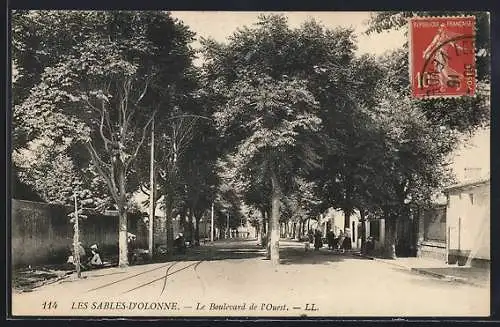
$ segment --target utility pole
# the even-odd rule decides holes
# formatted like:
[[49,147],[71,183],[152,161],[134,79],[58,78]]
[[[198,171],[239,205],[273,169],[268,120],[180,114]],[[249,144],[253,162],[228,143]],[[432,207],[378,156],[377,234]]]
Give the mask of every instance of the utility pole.
[[210,241],[213,242],[214,240],[214,204],[212,201],[211,212],[211,218]]
[[75,221],[74,226],[74,260],[76,268],[77,276],[79,278],[81,278],[80,254],[79,237],[79,223],[78,212],[77,195],[75,191],[74,194],[74,217]]
[[154,136],[155,138],[154,125],[154,118],[153,116],[151,131],[151,139],[150,162],[150,190],[149,213],[149,226],[148,251],[149,249],[148,255],[151,260],[153,256],[153,237],[154,217],[155,213],[154,212],[155,191],[154,160],[154,149],[155,141]]

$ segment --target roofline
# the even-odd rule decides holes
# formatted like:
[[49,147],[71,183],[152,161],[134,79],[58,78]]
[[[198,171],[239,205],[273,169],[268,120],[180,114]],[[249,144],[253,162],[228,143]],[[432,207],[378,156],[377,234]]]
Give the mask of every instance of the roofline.
[[478,180],[460,183],[446,187],[445,187],[443,192],[446,193],[450,193],[456,190],[457,190],[476,187],[485,184],[489,184],[490,182],[490,176],[486,178],[480,179]]

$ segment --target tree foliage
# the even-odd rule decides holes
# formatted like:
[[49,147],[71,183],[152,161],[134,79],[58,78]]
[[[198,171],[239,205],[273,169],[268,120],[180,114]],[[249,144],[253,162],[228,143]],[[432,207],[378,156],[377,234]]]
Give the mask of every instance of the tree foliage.
[[[35,83],[24,100],[14,107],[14,129],[23,141],[18,144],[25,144],[45,137],[59,143],[71,136],[69,148],[86,149],[88,154],[79,157],[78,164],[91,163],[107,186],[107,190],[117,206],[120,217],[120,265],[127,265],[127,204],[130,193],[134,188],[129,177],[136,159],[146,138],[147,128],[155,113],[166,108],[165,104],[170,102],[171,89],[162,83],[179,80],[190,63],[192,53],[188,45],[193,35],[188,29],[164,12],[83,12],[77,15],[64,13],[54,13],[62,22],[70,18],[74,24],[81,25],[82,40],[70,45],[63,37],[60,44],[43,31],[39,34],[48,39],[31,46],[30,51],[53,51],[54,58],[46,61],[47,65],[40,74],[36,69],[23,84]],[[18,55],[18,64],[22,75],[32,67],[24,67],[24,56]],[[41,20],[47,29],[45,19],[33,12],[33,16]],[[20,40],[32,40],[29,35],[21,34]]]

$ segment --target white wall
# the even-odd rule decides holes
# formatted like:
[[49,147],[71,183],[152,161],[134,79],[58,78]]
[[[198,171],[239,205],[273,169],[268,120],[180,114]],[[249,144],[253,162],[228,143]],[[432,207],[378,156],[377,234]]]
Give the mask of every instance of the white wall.
[[[344,213],[340,210],[331,208],[326,211],[325,218],[330,219],[336,237],[340,234],[340,230],[344,230]],[[358,242],[359,235],[357,229],[355,232],[355,238],[352,237],[352,222],[354,221],[356,228],[360,219],[360,215],[358,210],[355,210],[354,214],[351,215],[349,229],[351,230],[352,248],[360,248],[360,242]]]
[[490,259],[490,197],[490,184],[484,184],[474,188],[458,191],[451,193],[447,210],[447,237],[449,235],[449,249],[455,249],[468,250],[477,251],[474,257],[484,259]]
[[463,182],[467,180],[467,176],[465,174],[465,169],[469,168],[480,169],[479,176],[475,178],[481,178],[488,175],[490,171],[490,128],[483,128],[485,129],[480,129],[468,139],[461,143],[460,147],[451,155],[452,163],[453,161],[452,168],[458,182]]

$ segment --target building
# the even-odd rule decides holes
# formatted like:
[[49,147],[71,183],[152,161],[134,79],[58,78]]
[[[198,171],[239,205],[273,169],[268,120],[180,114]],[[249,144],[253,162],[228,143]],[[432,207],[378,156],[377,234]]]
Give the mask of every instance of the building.
[[[329,208],[324,215],[320,218],[321,229],[324,236],[329,229],[333,230],[336,237],[338,236],[340,232],[345,230],[345,216],[343,212],[339,209]],[[354,210],[356,211],[349,217],[349,227],[347,230],[347,232],[351,238],[352,244],[352,249],[359,249],[361,246],[361,235],[359,226],[360,222],[360,214],[358,210]]]
[[[433,207],[425,210],[418,215],[419,221],[417,251],[418,257],[429,257],[448,262],[449,251],[453,255],[458,251],[460,239],[460,251],[470,251],[463,246],[474,247],[473,240],[476,236],[472,234],[480,232],[476,228],[485,229],[480,231],[489,235],[489,210],[490,132],[489,128],[479,129],[473,136],[466,138],[455,152],[450,157],[453,163],[452,167],[457,183],[445,189],[441,197],[437,197]],[[478,255],[486,258],[490,255],[478,253]],[[485,243],[483,249],[478,252],[487,252]],[[473,225],[465,227],[465,223]],[[481,209],[487,211],[480,213]],[[470,218],[473,214],[476,218]],[[489,250],[489,239],[487,246]]]
[[448,199],[446,210],[446,236],[447,262],[452,265],[458,260],[459,265],[488,266],[490,261],[490,177],[465,182],[448,187],[445,191],[447,195]]

